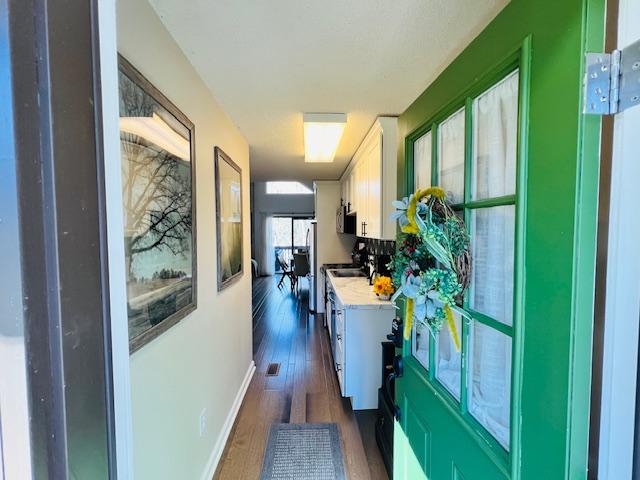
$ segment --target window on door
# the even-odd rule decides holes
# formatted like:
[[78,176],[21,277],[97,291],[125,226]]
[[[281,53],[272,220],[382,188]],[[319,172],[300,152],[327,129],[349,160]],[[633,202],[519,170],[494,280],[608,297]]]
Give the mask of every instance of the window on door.
[[477,96],[466,99],[464,105],[444,119],[429,126],[427,131],[413,141],[414,188],[423,188],[433,185],[441,185],[458,214],[463,215],[472,241],[472,277],[463,305],[471,320],[456,318],[457,327],[463,332],[462,351],[457,352],[446,327],[434,338],[425,327],[415,324],[412,339],[412,355],[428,372],[430,381],[443,391],[465,419],[481,426],[508,452],[510,443],[512,348],[514,333],[514,282],[516,207],[516,182],[518,123],[518,92],[519,74],[516,70]]
[[274,217],[272,220],[272,243],[275,253],[275,272],[282,272],[281,267],[278,257],[286,264],[290,265],[294,253],[305,251],[309,248],[307,234],[309,228],[312,221],[312,218],[288,217]]

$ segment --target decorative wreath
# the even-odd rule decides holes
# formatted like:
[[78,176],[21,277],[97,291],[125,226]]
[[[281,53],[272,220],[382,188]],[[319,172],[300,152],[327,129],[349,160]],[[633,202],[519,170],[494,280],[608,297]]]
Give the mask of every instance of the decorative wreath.
[[445,200],[445,193],[439,186],[425,189],[418,190],[408,198],[392,202],[397,211],[392,214],[392,218],[398,221],[401,231],[396,248],[396,252],[389,265],[394,285],[397,289],[392,298],[394,302],[401,296],[406,297],[405,307],[404,338],[409,340],[414,320],[427,327],[434,337],[447,321],[456,350],[460,350],[460,340],[453,315],[454,311],[466,317],[466,313],[459,307],[470,278],[471,265],[470,240],[463,221]]

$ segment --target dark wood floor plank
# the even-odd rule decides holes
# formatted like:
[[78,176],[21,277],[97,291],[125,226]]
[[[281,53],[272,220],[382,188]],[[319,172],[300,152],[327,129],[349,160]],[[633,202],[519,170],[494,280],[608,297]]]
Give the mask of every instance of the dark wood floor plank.
[[214,478],[226,479],[237,478],[243,478],[249,452],[256,427],[255,416],[255,411],[261,411],[265,408],[267,399],[263,394],[264,376],[256,374],[253,378],[235,422],[228,441],[218,466],[216,474]]

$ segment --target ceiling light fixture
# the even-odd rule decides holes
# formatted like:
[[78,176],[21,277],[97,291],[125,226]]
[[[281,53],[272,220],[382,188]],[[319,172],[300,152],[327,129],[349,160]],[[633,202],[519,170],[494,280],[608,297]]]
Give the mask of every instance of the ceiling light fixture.
[[304,126],[305,162],[322,162],[324,163],[333,162],[340,140],[343,134],[347,119],[347,115],[340,113],[306,113],[303,116]]

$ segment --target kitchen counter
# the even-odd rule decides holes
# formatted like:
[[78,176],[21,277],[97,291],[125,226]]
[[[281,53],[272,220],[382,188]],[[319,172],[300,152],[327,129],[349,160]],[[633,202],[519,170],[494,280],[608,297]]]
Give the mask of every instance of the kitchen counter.
[[390,301],[380,301],[373,291],[373,286],[369,285],[369,280],[365,277],[337,277],[333,275],[331,269],[327,269],[327,276],[338,299],[345,309],[365,309],[388,310],[394,310],[396,306]]

